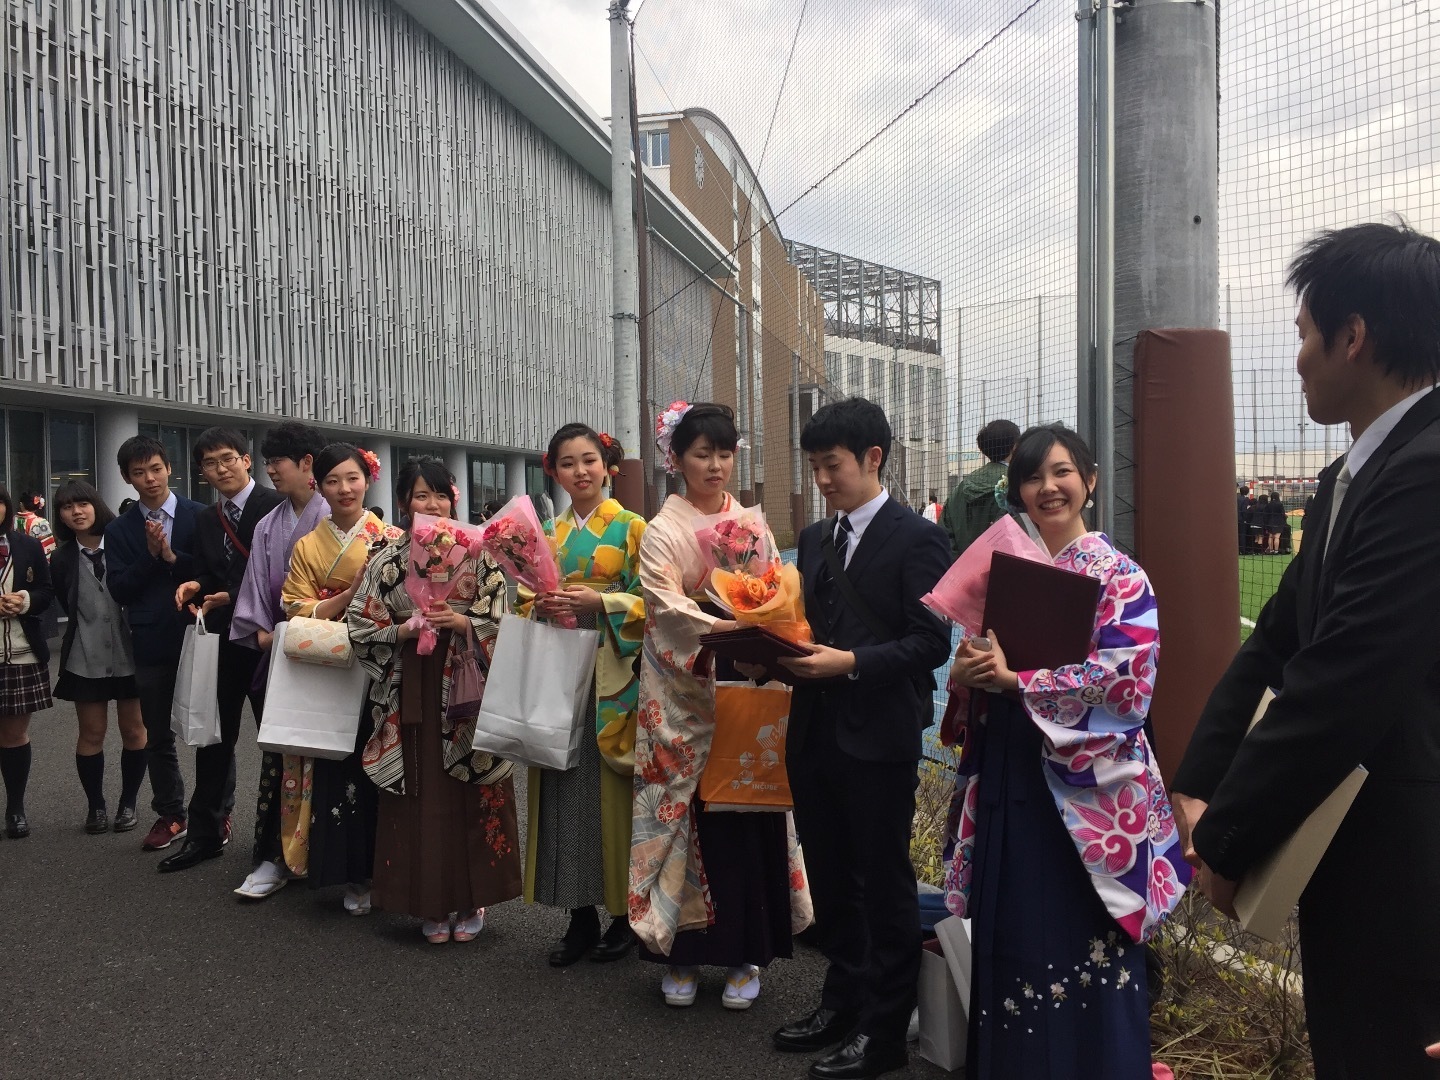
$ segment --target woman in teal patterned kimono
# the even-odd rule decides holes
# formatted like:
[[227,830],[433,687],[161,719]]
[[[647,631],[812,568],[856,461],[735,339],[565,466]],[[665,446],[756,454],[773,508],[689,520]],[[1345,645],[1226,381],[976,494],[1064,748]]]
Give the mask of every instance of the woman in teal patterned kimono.
[[[644,638],[644,603],[640,594],[638,552],[646,521],[607,496],[605,487],[623,455],[617,441],[582,424],[569,424],[554,434],[544,459],[545,468],[569,495],[573,504],[555,522],[555,544],[562,576],[560,589],[533,597],[523,589],[517,612],[598,631],[595,685],[595,738],[584,740],[579,765],[567,771],[529,770],[525,894],[527,901],[570,909],[569,929],[548,955],[551,965],[564,968],[588,954],[593,961],[616,960],[626,954],[635,942],[627,917],[628,871],[631,841],[632,783],[638,684],[634,663]],[[597,907],[603,903],[612,918],[602,938]]]

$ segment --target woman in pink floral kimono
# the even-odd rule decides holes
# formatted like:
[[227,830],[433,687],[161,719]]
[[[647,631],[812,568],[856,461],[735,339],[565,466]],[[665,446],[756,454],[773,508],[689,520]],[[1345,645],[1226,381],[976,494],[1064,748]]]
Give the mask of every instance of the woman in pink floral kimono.
[[683,473],[687,495],[669,497],[644,534],[639,550],[640,576],[647,611],[635,752],[635,786],[630,875],[630,922],[640,941],[642,960],[668,965],[660,987],[668,1005],[687,1006],[695,1001],[701,965],[721,966],[728,972],[721,1003],[729,1009],[747,1009],[760,992],[759,971],[774,958],[791,956],[791,933],[810,922],[809,894],[785,813],[708,812],[697,796],[698,778],[705,768],[715,723],[714,675],[698,641],[700,635],[737,627],[701,598],[705,568],[694,532],[694,519],[739,508],[726,489],[740,439],[728,407],[677,402],[659,418],[657,440],[670,471]]
[[[1050,1080],[1149,1080],[1151,1072],[1148,987],[1144,943],[1175,905],[1189,880],[1169,801],[1143,729],[1155,678],[1158,649],[1157,608],[1145,571],[1099,533],[1087,532],[1081,513],[1090,504],[1096,478],[1091,450],[1077,434],[1059,426],[1030,429],[1018,442],[1009,468],[1007,498],[1032,519],[1056,566],[1103,582],[1089,658],[1054,670],[1012,671],[997,639],[986,652],[965,638],[951,672],[952,686],[997,692],[972,694],[952,824],[953,856],[947,881],[950,910],[972,919],[973,967],[967,1077],[977,1080],[1035,1077]],[[979,636],[983,628],[963,627],[962,633]]]

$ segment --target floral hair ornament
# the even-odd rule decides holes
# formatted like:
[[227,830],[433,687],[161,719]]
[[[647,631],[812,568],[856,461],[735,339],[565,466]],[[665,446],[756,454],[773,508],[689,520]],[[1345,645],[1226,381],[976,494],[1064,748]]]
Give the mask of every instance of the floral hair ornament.
[[370,483],[375,483],[379,481],[381,473],[380,461],[375,453],[360,446],[357,451],[364,462],[369,476]]
[[657,417],[656,424],[655,445],[662,451],[666,473],[677,476],[681,471],[678,460],[673,453],[671,447],[674,431],[693,406],[685,401],[674,401]]
[[[623,449],[615,438],[608,433],[603,431],[596,434],[603,449],[608,450],[612,448],[620,449],[623,457]],[[610,465],[607,469],[608,475],[613,477],[619,475],[620,469],[618,465]]]

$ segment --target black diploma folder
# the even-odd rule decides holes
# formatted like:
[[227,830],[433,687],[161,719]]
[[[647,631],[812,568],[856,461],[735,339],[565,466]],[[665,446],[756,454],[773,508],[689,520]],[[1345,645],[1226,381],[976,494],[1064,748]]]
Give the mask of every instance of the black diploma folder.
[[995,632],[1010,670],[1017,672],[1048,669],[1084,662],[1089,655],[1102,587],[1099,579],[999,552],[993,553],[986,595],[984,626],[977,633]]
[[789,671],[777,663],[781,656],[804,656],[809,654],[806,648],[758,626],[748,626],[733,631],[701,635],[699,641],[701,645],[709,648],[717,654],[731,661],[763,666],[773,673],[790,675]]

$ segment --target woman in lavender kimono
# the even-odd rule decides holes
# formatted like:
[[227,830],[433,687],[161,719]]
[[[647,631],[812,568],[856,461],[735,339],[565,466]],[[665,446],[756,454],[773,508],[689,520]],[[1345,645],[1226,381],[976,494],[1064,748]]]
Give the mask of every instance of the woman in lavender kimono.
[[1032,519],[1056,566],[1103,582],[1089,658],[1054,670],[1012,671],[999,640],[975,641],[982,629],[968,627],[951,671],[952,685],[972,692],[952,821],[953,858],[946,881],[950,910],[972,919],[973,965],[967,1077],[977,1080],[1040,1076],[1052,1080],[1149,1080],[1151,1069],[1145,942],[1178,901],[1189,879],[1168,798],[1143,729],[1155,680],[1158,645],[1157,604],[1143,569],[1099,533],[1087,532],[1081,512],[1091,504],[1097,474],[1089,447],[1073,432],[1060,426],[1033,428],[1020,437],[1009,468],[1007,498]]
[[[285,500],[256,524],[246,571],[234,605],[230,633],[232,642],[269,653],[275,627],[284,617],[281,595],[295,545],[329,515],[328,503],[317,494],[313,465],[326,443],[319,430],[295,421],[283,422],[268,432],[260,444],[267,476]],[[272,894],[286,883],[280,844],[279,790],[284,760],[281,754],[265,752],[262,759],[256,818],[252,873],[235,892],[243,898],[257,900]],[[269,662],[263,658],[255,676],[258,685],[265,684]]]

